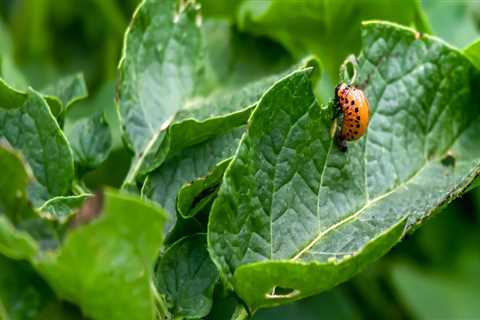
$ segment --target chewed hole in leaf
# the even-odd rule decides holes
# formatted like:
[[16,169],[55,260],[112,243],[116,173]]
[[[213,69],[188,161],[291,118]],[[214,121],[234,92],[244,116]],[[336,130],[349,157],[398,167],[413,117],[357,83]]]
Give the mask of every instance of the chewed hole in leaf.
[[293,298],[299,295],[301,291],[291,288],[286,288],[278,286],[277,286],[275,287],[274,287],[271,293],[267,293],[266,296],[267,299],[284,299]]
[[340,77],[341,79],[349,84],[351,84],[355,82],[356,75],[357,71],[356,72],[357,61],[355,55],[351,55],[346,58],[346,59],[340,68]]
[[441,164],[446,167],[455,167],[456,161],[455,157],[449,152],[446,156],[441,159]]

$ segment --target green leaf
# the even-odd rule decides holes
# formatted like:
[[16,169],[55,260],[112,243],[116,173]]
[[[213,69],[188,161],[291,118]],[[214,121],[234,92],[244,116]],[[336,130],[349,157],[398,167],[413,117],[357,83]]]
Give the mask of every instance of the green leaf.
[[9,257],[17,259],[28,258],[34,255],[37,249],[37,245],[33,240],[26,232],[16,230],[13,224],[21,223],[25,219],[30,218],[33,214],[31,206],[27,198],[26,191],[27,185],[29,181],[29,176],[20,157],[12,150],[0,144],[0,163],[3,173],[0,177],[0,253]]
[[[37,319],[38,316],[54,296],[52,291],[27,262],[12,260],[0,255],[0,318],[7,320],[29,320]],[[2,318],[2,304],[5,314]]]
[[162,245],[164,217],[162,211],[132,197],[106,192],[103,201],[100,195],[86,203],[80,216],[87,218],[98,217],[87,225],[80,226],[70,232],[59,249],[38,257],[34,261],[35,266],[59,296],[78,305],[86,316],[96,319],[153,319],[155,314],[154,290],[152,280],[154,263]]
[[157,287],[160,293],[165,295],[171,313],[174,319],[180,319],[185,318],[192,319],[197,319],[205,316],[210,312],[212,305],[212,298],[215,285],[218,279],[218,271],[209,256],[207,249],[206,235],[194,235],[189,237],[181,239],[167,249],[160,261],[156,269],[156,281]]
[[2,195],[0,199],[0,213],[5,214],[14,221],[16,220],[16,215],[22,216],[20,215],[31,208],[27,198],[26,191],[29,180],[32,178],[26,170],[25,165],[19,154],[5,145],[0,144],[0,166],[4,171],[2,175],[0,175],[0,191]]
[[33,257],[37,252],[38,246],[32,238],[27,232],[17,230],[8,219],[4,216],[0,214],[0,253],[10,258],[15,259],[25,259]]
[[[240,33],[232,23],[225,19],[217,19],[207,18],[202,25],[202,30],[207,43],[207,55],[208,65],[212,70],[216,84],[216,90],[224,90],[229,88],[233,89],[245,84],[271,75],[280,73],[292,66],[295,62],[287,50],[279,44],[265,37],[257,37],[244,33]],[[202,12],[206,12],[206,8],[202,5]]]
[[57,221],[63,224],[79,209],[80,209],[86,200],[93,196],[92,194],[81,194],[83,195],[69,196],[65,196],[55,197],[50,199],[43,204],[38,210],[41,214],[43,218],[52,220]]
[[[397,293],[416,318],[421,319],[437,318],[454,319],[464,319],[477,317],[480,313],[480,307],[478,304],[478,288],[480,284],[479,278],[475,275],[475,271],[471,274],[466,274],[461,266],[450,270],[444,273],[440,273],[430,270],[428,272],[423,268],[421,269],[405,263],[398,263],[393,267],[392,274],[392,280],[397,289]],[[471,257],[462,256],[470,265],[471,270],[478,270],[480,266],[478,253],[471,252]]]
[[164,163],[163,165],[150,174],[143,189],[143,194],[148,198],[158,203],[168,212],[169,218],[167,228],[169,228],[176,222],[176,203],[177,193],[182,185],[199,177],[207,175],[218,163],[232,156],[237,148],[240,138],[244,131],[244,127],[240,127],[224,134],[192,147],[181,150]]
[[206,15],[216,17],[228,18],[228,19],[232,20],[233,16],[242,0],[227,0],[223,1],[209,0],[200,0],[201,5],[202,3],[202,8]]
[[[219,83],[213,92],[209,92],[203,87],[211,87],[203,84],[214,82],[204,69],[218,63],[211,60],[223,50],[213,43],[207,28],[199,28],[193,21],[197,13],[195,8],[188,4],[175,18],[180,20],[171,31],[172,9],[153,9],[153,5],[147,1],[140,9],[132,27],[126,37],[126,47],[121,66],[122,78],[120,89],[120,110],[127,133],[136,155],[124,184],[129,185],[139,176],[147,174],[162,164],[166,159],[179,150],[205,141],[212,137],[244,124],[248,118],[253,107],[266,89],[286,74],[283,70],[285,53],[270,61],[268,71],[259,69],[252,61],[244,62],[247,58],[238,61],[224,72],[216,70]],[[161,32],[171,33],[170,42],[181,32],[191,40],[181,44],[186,47],[158,45],[171,51],[162,52],[163,56],[157,55],[157,43],[164,41],[165,35]],[[144,25],[136,27],[135,22],[147,19],[156,13],[161,15],[171,14],[162,20],[167,24],[161,31],[154,28],[146,29]],[[173,70],[181,69],[183,73],[175,74],[174,79],[158,76],[170,69],[164,65],[168,62]],[[240,56],[245,55],[234,42],[231,46],[226,42],[227,49],[232,50],[231,55]],[[138,56],[138,46],[144,49],[148,57],[141,60]],[[178,51],[175,61],[164,61],[173,51]],[[147,77],[153,71],[151,64],[160,69],[154,77]],[[247,77],[237,70],[247,69],[252,70]],[[135,56],[129,57],[130,45],[134,47]],[[156,38],[155,46],[144,39]],[[209,41],[210,48],[204,48],[205,37]],[[267,59],[262,56],[250,59],[262,61]],[[310,59],[303,63],[316,64],[316,60]],[[141,89],[146,86],[154,88],[148,91]],[[190,59],[186,63],[181,59]],[[220,29],[224,31],[223,24]]]
[[[59,115],[60,113],[64,112],[74,104],[79,101],[87,98],[88,94],[83,74],[79,73],[77,74],[69,75],[46,87],[41,90],[44,95],[50,97],[50,99],[56,98],[60,102],[60,106],[56,107],[60,110],[55,110],[52,106],[52,111],[55,115]],[[50,106],[52,104],[49,102]]]
[[4,105],[3,102],[10,102],[17,103],[21,101],[17,93],[13,91],[7,92],[0,100],[0,137],[6,139],[10,145],[21,152],[30,166],[36,179],[46,190],[50,196],[64,195],[70,187],[74,173],[72,152],[68,143],[56,120],[52,114],[44,98],[30,88],[23,103],[12,105],[8,104]]
[[91,116],[77,121],[70,130],[66,131],[67,137],[71,145],[73,152],[75,163],[81,167],[86,168],[93,168],[97,167],[105,161],[109,155],[112,148],[112,138],[111,131],[101,112],[97,112]]
[[293,73],[266,93],[250,119],[248,129],[233,160],[227,170],[211,212],[208,231],[209,251],[223,277],[247,303],[251,309],[276,305],[323,291],[352,276],[366,265],[381,256],[403,236],[404,232],[413,230],[447,203],[461,194],[480,172],[478,138],[480,130],[476,116],[478,73],[461,53],[435,38],[419,34],[413,30],[385,22],[369,22],[364,25],[362,33],[362,51],[359,58],[355,85],[362,87],[370,102],[371,116],[368,132],[359,141],[348,143],[348,152],[342,153],[332,139],[332,109],[318,107],[311,89],[310,69]]
[[464,49],[464,53],[467,58],[469,58],[473,65],[478,69],[480,69],[480,39],[475,41],[469,45]]
[[218,163],[211,172],[209,172],[207,176],[201,177],[191,182],[184,184],[177,193],[177,209],[179,214],[186,219],[194,216],[207,206],[211,204],[216,196],[217,190],[221,183],[225,171],[230,162],[231,159],[227,159]]
[[[178,111],[169,127],[166,131],[166,137],[159,150],[160,155],[156,154],[152,163],[156,161],[159,162],[178,151],[190,146],[198,144],[218,135],[245,124],[255,105],[267,89],[289,72],[284,71],[247,84],[241,88],[220,91],[203,98],[199,97],[186,108]],[[307,58],[299,64],[301,66],[306,65],[314,65],[318,66],[318,61],[313,58]],[[297,65],[290,69],[295,69],[300,67]],[[319,71],[316,76],[319,76]]]
[[[88,94],[86,89],[86,85],[82,74],[76,74],[78,75],[71,76],[61,79],[56,83],[44,89],[41,94],[42,96],[48,104],[52,114],[56,117],[60,116],[67,108],[69,108],[77,102],[86,98]],[[11,74],[10,77],[6,77],[5,80],[0,78],[0,108],[6,109],[17,108],[27,100],[30,92],[29,89],[22,91],[18,90],[28,86],[26,84],[18,85],[18,83],[23,83],[25,80],[19,79],[20,75]],[[2,60],[0,58],[2,65],[10,63],[8,56]],[[15,73],[15,70],[10,70],[10,72]],[[6,66],[9,68],[14,67],[13,66]],[[9,71],[7,70],[0,70],[1,71]],[[5,81],[8,80],[9,84]],[[4,75],[0,72],[2,76]]]
[[360,22],[369,19],[382,19],[410,25],[417,21],[422,23],[416,27],[421,31],[428,32],[429,28],[424,21],[416,19],[419,14],[420,8],[417,0],[371,0],[354,2],[346,0],[304,0],[300,6],[297,0],[279,0],[265,1],[245,0],[238,6],[236,19],[240,29],[259,35],[266,35],[278,41],[284,45],[297,56],[301,56],[307,53],[316,54],[325,66],[327,72],[334,82],[336,80],[337,70],[345,56],[360,49]]
[[112,141],[112,149],[118,149],[123,148],[123,143],[121,140],[121,129],[115,104],[115,81],[108,81],[99,88],[97,93],[90,99],[85,100],[78,103],[73,108],[69,108],[65,118],[64,130],[67,132],[74,126],[77,121],[83,118],[87,118],[97,112],[103,112],[105,120],[111,129]]
[[5,109],[14,109],[21,105],[25,102],[26,98],[25,94],[13,88],[4,81],[5,80],[0,79],[0,108]]
[[346,319],[361,319],[359,309],[357,311],[354,303],[348,294],[349,292],[342,288],[337,288],[335,289],[316,296],[283,306],[276,308],[264,310],[260,310],[253,318],[253,320],[263,320],[271,319],[294,320],[299,319],[306,320],[318,320],[320,314],[323,319]]
[[156,167],[144,161],[146,157],[150,157],[157,152],[160,145],[165,136],[165,130],[175,112],[184,106],[190,98],[199,92],[198,84],[204,82],[203,51],[203,41],[201,37],[201,30],[197,24],[198,8],[189,1],[186,5],[177,9],[177,0],[160,1],[146,0],[140,6],[135,13],[130,26],[126,33],[124,49],[120,64],[119,104],[120,115],[127,139],[135,154],[130,174],[132,182],[138,172],[147,171]]
[[16,152],[0,144],[0,166],[6,171],[0,178],[0,193],[2,196],[0,199],[0,254],[16,259],[26,259],[30,258],[36,254],[39,247],[44,249],[58,245],[58,235],[53,225],[47,220],[41,219],[37,212],[33,210],[30,202],[27,198],[27,185],[31,182],[31,177],[28,170],[21,158]]
[[28,88],[27,83],[24,77],[18,69],[13,60],[12,56],[9,54],[0,54],[0,77],[17,89],[23,89],[21,90]]
[[0,19],[0,43],[2,44],[0,48],[0,77],[13,86],[18,89],[27,89],[26,81],[23,76],[19,71],[17,67],[14,62],[13,56],[12,43],[11,38],[6,27]]
[[450,2],[431,0],[422,0],[422,5],[431,23],[433,34],[456,46],[461,47],[465,46],[477,38],[480,34],[478,27],[478,15],[480,12],[480,7],[478,3],[466,1],[456,1]]

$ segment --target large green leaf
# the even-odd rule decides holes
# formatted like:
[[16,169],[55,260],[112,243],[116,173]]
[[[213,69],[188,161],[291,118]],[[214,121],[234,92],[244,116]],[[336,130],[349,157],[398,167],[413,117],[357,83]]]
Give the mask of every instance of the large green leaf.
[[169,215],[168,228],[176,222],[176,200],[178,191],[182,185],[195,179],[202,176],[206,176],[218,163],[232,156],[244,131],[244,127],[240,127],[202,143],[180,151],[173,156],[149,176],[143,189],[144,195],[158,203],[167,211]]
[[[11,89],[6,91],[0,98],[0,137],[4,138],[16,149],[21,151],[31,168],[36,179],[43,187],[50,196],[62,195],[69,189],[74,173],[72,152],[66,139],[44,98],[38,92],[29,89],[23,102],[19,93]],[[16,103],[12,105],[3,103]]]
[[160,293],[165,295],[171,314],[174,319],[192,318],[197,319],[205,316],[209,313],[212,306],[212,299],[214,288],[219,276],[216,268],[209,256],[207,248],[206,236],[198,234],[185,238],[178,241],[167,250],[162,257],[156,269],[156,281],[157,287]]
[[[287,73],[282,72],[248,83],[242,87],[216,92],[206,97],[198,97],[185,108],[177,112],[174,117],[172,122],[167,131],[167,137],[161,147],[159,152],[163,155],[163,158],[157,157],[157,161],[173,154],[178,151],[205,141],[246,123],[256,103],[267,89]],[[308,59],[303,63],[308,64],[315,64],[318,62],[313,59]]]
[[59,296],[80,306],[84,314],[95,319],[153,319],[155,314],[155,293],[152,281],[154,263],[162,245],[164,216],[161,210],[141,202],[135,198],[108,192],[103,197],[99,196],[87,202],[78,215],[84,218],[98,217],[87,225],[79,226],[68,234],[63,244],[57,251],[45,253],[34,260],[35,266]]
[[167,0],[163,1],[145,0],[138,8],[126,33],[124,51],[120,64],[119,107],[121,118],[127,139],[135,153],[128,180],[133,180],[139,172],[148,171],[155,168],[155,164],[146,162],[148,160],[155,162],[155,154],[165,136],[165,131],[176,111],[185,106],[188,100],[199,92],[199,84],[204,83],[203,50],[204,46],[198,22],[198,8],[188,0],[186,5],[177,9],[177,0]]
[[216,200],[213,205],[208,230],[209,250],[223,277],[247,303],[251,309],[276,305],[325,290],[349,278],[367,264],[381,256],[402,237],[406,231],[412,230],[445,204],[462,193],[479,173],[480,146],[477,139],[480,129],[476,119],[478,74],[469,61],[458,51],[436,39],[397,25],[383,22],[371,22],[364,25],[362,33],[362,50],[358,60],[356,84],[362,87],[370,102],[371,116],[368,132],[358,141],[349,144],[348,152],[342,153],[331,138],[332,110],[319,107],[312,93],[309,69],[297,72],[274,86],[262,99],[250,120],[247,133],[226,173]]
[[[265,90],[285,74],[284,67],[286,61],[291,61],[282,50],[278,57],[273,58],[269,67],[260,68],[258,64],[265,65],[266,55],[247,55],[238,48],[238,40],[225,41],[223,49],[213,41],[215,34],[209,35],[210,28],[201,28],[194,23],[197,13],[195,7],[188,2],[184,10],[172,17],[176,1],[171,0],[161,4],[151,4],[147,1],[140,7],[132,26],[126,37],[126,47],[121,66],[122,77],[119,93],[120,112],[127,135],[135,152],[135,156],[125,184],[130,184],[140,175],[145,175],[159,166],[170,156],[179,150],[205,141],[210,138],[244,124],[248,118],[253,107]],[[229,57],[243,57],[238,61],[228,64],[223,71],[215,57],[227,50]],[[156,19],[164,24],[148,28],[139,22],[144,20]],[[225,26],[219,24],[220,37],[227,35],[233,36]],[[147,57],[137,55],[140,46]],[[178,41],[179,33],[189,41]],[[215,81],[219,82],[214,90],[210,90]],[[179,19],[171,27],[171,19]],[[315,60],[310,59],[305,62],[315,64]],[[175,55],[175,59],[171,59],[169,55]],[[207,39],[209,48],[204,45]],[[161,47],[160,53],[156,52]]]
[[475,41],[470,44],[464,49],[464,53],[470,60],[474,66],[478,69],[480,69],[480,39]]

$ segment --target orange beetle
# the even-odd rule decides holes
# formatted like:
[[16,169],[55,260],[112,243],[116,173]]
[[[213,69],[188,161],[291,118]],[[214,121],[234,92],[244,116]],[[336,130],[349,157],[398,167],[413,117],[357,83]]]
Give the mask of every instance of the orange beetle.
[[342,112],[343,116],[343,123],[340,131],[338,137],[342,149],[346,151],[346,146],[345,141],[357,140],[364,135],[368,126],[369,118],[369,103],[363,91],[350,85],[341,82],[335,89],[335,99],[337,111],[337,115]]

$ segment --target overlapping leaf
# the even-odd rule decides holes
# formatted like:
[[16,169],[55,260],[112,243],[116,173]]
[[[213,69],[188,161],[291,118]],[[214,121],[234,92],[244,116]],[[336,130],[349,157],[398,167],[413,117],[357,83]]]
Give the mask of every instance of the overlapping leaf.
[[156,269],[156,282],[158,290],[161,294],[165,295],[172,317],[178,319],[186,318],[189,319],[197,319],[205,316],[209,313],[212,306],[213,291],[218,278],[218,271],[208,255],[206,239],[206,236],[200,234],[184,238],[172,245],[165,253],[162,257]]
[[249,0],[237,1],[225,1],[218,3],[214,0],[202,0],[206,13],[215,16],[229,16],[237,23],[240,29],[259,35],[267,35],[283,44],[293,53],[299,56],[309,53],[313,53],[319,56],[332,80],[336,79],[337,69],[345,56],[359,49],[360,45],[360,27],[361,21],[372,18],[389,20],[407,25],[415,25],[420,31],[428,32],[429,27],[417,0],[399,1],[387,1],[379,0],[371,1],[305,0],[300,3],[295,0],[284,0],[262,1]]
[[105,161],[110,153],[112,146],[112,137],[110,128],[101,112],[97,112],[90,117],[82,119],[77,121],[70,130],[66,132],[67,136],[72,148],[74,159],[77,165],[84,168],[95,168]]
[[120,65],[121,78],[119,89],[120,113],[127,138],[135,154],[128,180],[133,181],[140,172],[147,172],[155,168],[155,157],[165,136],[165,130],[169,124],[174,113],[185,105],[189,99],[196,95],[204,81],[203,52],[203,45],[200,29],[196,22],[198,8],[189,1],[185,7],[177,8],[177,0],[156,1],[146,0],[140,6],[135,13],[130,27],[126,34],[124,51]]
[[233,161],[229,167],[212,210],[209,225],[209,250],[224,278],[247,303],[252,310],[301,298],[329,288],[350,277],[368,263],[382,255],[401,238],[405,230],[410,230],[452,199],[460,195],[479,173],[480,146],[476,137],[480,134],[480,127],[476,119],[478,105],[475,91],[479,74],[461,53],[438,40],[390,23],[371,22],[364,25],[362,33],[362,46],[355,85],[363,88],[371,106],[371,120],[367,134],[359,141],[349,144],[348,152],[342,153],[334,144],[331,133],[331,110],[319,108],[312,93],[308,70],[297,72],[279,83],[264,96],[251,119],[248,130]]
[[5,91],[0,94],[0,137],[7,140],[10,145],[21,152],[30,166],[38,183],[36,190],[41,189],[40,195],[34,204],[39,204],[50,196],[62,195],[69,190],[74,173],[72,152],[66,139],[44,98],[31,88],[25,96],[8,87],[4,87]]
[[263,74],[259,79],[247,77],[251,82],[245,83],[238,81],[242,87],[232,85],[223,87],[223,83],[213,91],[210,84],[216,81],[206,70],[219,62],[210,60],[219,50],[205,47],[206,32],[199,23],[197,7],[187,0],[185,7],[175,8],[176,1],[170,0],[165,2],[145,1],[140,7],[126,36],[126,44],[120,68],[122,75],[119,91],[120,112],[127,137],[135,153],[134,160],[124,185],[132,184],[139,176],[147,174],[158,167],[169,157],[179,150],[202,142],[244,124],[248,118],[253,106],[268,87],[285,74],[280,71],[268,77]]
[[[69,233],[63,244],[57,251],[38,256],[34,261],[35,266],[59,296],[79,305],[85,314],[96,319],[153,319],[156,313],[153,283],[152,279],[154,262],[159,252],[163,237],[164,216],[161,211],[134,198],[107,192],[104,199],[98,196],[85,205],[77,218],[77,228]],[[79,223],[90,223],[80,227]]]
[[177,193],[182,185],[199,177],[205,176],[220,162],[232,156],[244,131],[244,127],[240,127],[198,145],[187,148],[181,151],[176,154],[150,175],[143,189],[144,195],[158,203],[168,212],[170,220],[168,225],[170,226],[175,223],[176,217],[176,205]]

